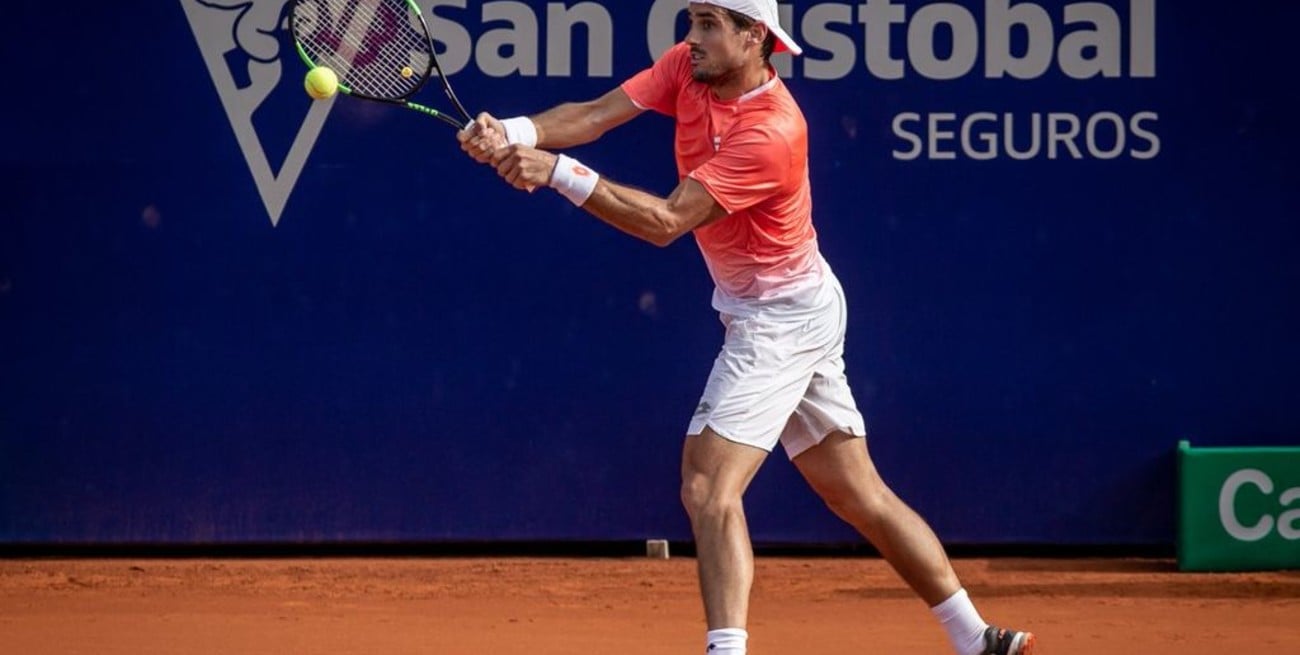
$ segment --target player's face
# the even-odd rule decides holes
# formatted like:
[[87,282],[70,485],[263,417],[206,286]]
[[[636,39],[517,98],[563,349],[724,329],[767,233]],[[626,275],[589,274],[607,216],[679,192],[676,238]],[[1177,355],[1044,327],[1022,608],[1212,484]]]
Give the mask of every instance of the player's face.
[[753,38],[749,30],[739,30],[725,10],[709,5],[692,3],[689,10],[691,25],[686,40],[691,49],[692,76],[697,81],[707,83],[716,82],[727,77],[745,65],[747,57],[753,56],[752,48],[746,48],[747,44],[752,45]]

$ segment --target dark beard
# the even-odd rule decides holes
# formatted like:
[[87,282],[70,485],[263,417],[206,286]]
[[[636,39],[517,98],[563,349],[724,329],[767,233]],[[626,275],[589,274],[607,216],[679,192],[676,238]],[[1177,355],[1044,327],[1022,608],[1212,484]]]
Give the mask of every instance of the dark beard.
[[700,69],[692,69],[692,77],[695,81],[713,86],[724,84],[740,72],[736,70],[718,71],[707,71]]

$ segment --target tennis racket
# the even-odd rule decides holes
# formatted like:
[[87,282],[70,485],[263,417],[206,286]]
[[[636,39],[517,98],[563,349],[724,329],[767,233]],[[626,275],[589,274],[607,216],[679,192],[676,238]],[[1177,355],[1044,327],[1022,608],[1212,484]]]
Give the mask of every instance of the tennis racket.
[[[339,78],[339,91],[353,97],[400,106],[431,116],[459,130],[474,120],[458,99],[440,65],[434,50],[430,31],[420,9],[413,0],[294,0],[290,24],[298,53],[309,68],[323,66],[332,69]],[[455,115],[416,103],[410,100],[436,75],[455,110]]]

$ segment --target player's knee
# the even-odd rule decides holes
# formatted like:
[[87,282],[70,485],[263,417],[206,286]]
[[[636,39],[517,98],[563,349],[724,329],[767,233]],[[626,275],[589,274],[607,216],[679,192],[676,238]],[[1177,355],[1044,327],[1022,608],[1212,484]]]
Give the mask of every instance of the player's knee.
[[681,501],[688,515],[694,517],[700,512],[707,501],[711,485],[704,476],[696,475],[688,475],[683,478],[680,493]]
[[741,502],[739,497],[720,489],[705,475],[689,475],[684,478],[681,489],[681,500],[686,511],[693,520],[705,520],[722,517],[731,512],[740,510]]
[[892,494],[889,490],[883,487],[844,485],[820,489],[819,494],[825,503],[835,514],[851,524],[874,523],[888,513]]

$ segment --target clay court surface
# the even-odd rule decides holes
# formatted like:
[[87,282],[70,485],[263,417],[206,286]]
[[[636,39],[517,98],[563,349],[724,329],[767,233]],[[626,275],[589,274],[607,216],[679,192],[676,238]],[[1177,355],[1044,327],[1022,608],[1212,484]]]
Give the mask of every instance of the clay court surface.
[[[338,559],[52,559],[0,560],[0,652],[6,654],[181,655],[402,654],[544,655],[577,654],[648,655],[702,653],[703,626],[692,559],[494,559]],[[1233,574],[1179,574],[1166,560],[1121,560],[957,559],[958,572],[987,619],[1030,627],[1040,635],[1039,655],[1268,653],[1300,655],[1300,572]],[[939,628],[881,560],[863,557],[810,559],[759,557],[750,628],[753,655],[830,655],[950,653]]]

